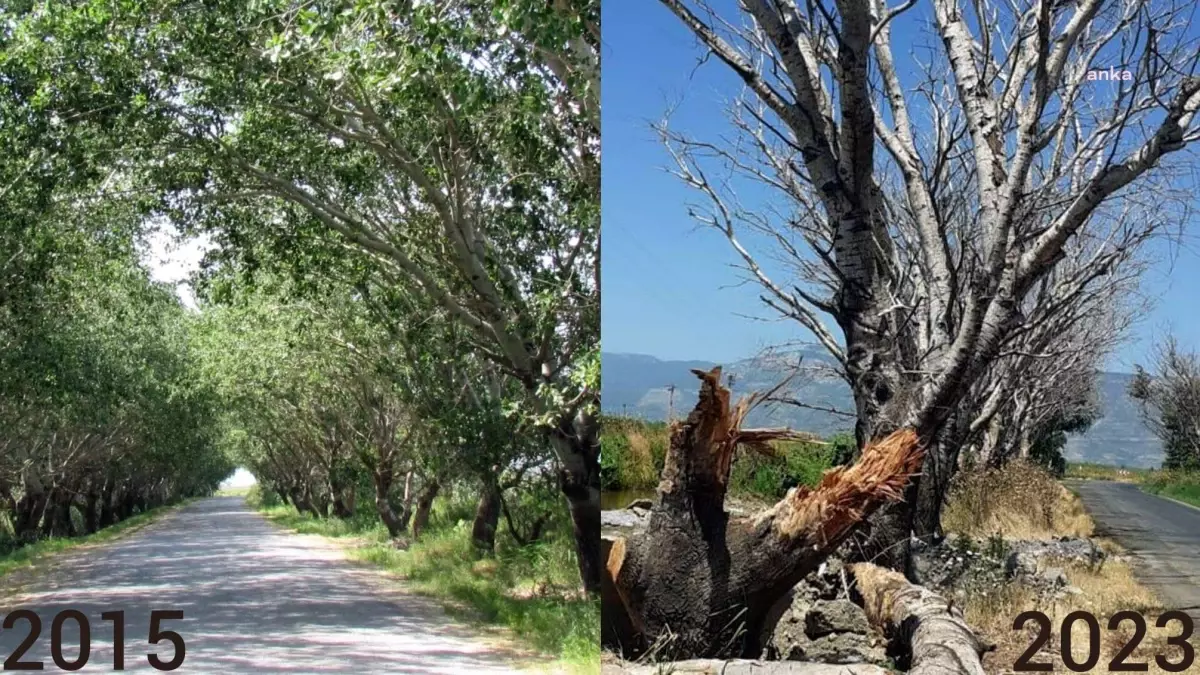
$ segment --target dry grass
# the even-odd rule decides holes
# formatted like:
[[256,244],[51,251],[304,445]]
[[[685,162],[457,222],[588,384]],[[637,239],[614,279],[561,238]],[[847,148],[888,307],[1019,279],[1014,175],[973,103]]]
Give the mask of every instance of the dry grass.
[[[1014,619],[1025,610],[1043,611],[1051,620],[1052,637],[1034,661],[1052,663],[1055,672],[1070,673],[1059,654],[1061,621],[1073,611],[1086,611],[1097,617],[1101,630],[1101,657],[1092,672],[1108,672],[1108,665],[1133,635],[1132,623],[1125,622],[1115,631],[1107,630],[1110,617],[1121,611],[1136,611],[1147,617],[1147,635],[1127,662],[1149,663],[1149,674],[1166,673],[1156,665],[1154,655],[1163,654],[1173,662],[1181,659],[1176,649],[1166,647],[1166,637],[1180,633],[1177,622],[1161,630],[1153,624],[1163,609],[1157,597],[1137,580],[1129,563],[1109,559],[1098,567],[1047,559],[1042,567],[1058,567],[1064,570],[1070,584],[1083,592],[1057,598],[1041,596],[1026,585],[1011,582],[993,591],[972,593],[960,600],[967,622],[997,647],[983,659],[987,673],[1012,673],[1015,662],[1032,643],[1038,629],[1031,621],[1021,630],[1013,630]],[[1025,463],[1013,463],[1003,469],[965,472],[957,478],[944,514],[946,530],[979,538],[999,534],[1008,539],[1035,539],[1059,536],[1091,536],[1095,526],[1079,499],[1045,471]],[[1088,627],[1081,620],[1072,626],[1072,651],[1078,664],[1087,661]],[[1100,547],[1111,555],[1122,551],[1115,542],[1098,540]]]
[[943,516],[943,525],[946,531],[981,538],[998,534],[1007,539],[1041,539],[1059,536],[1092,536],[1094,525],[1079,499],[1048,473],[1040,468],[1024,462],[1012,462],[1000,469],[986,469],[963,472],[956,477]]
[[[1063,619],[1072,612],[1081,610],[1096,615],[1101,629],[1101,656],[1094,672],[1107,672],[1107,665],[1125,645],[1133,634],[1132,623],[1124,622],[1119,630],[1108,631],[1108,621],[1113,614],[1127,610],[1138,612],[1147,617],[1148,630],[1145,638],[1128,662],[1150,663],[1150,673],[1163,673],[1154,662],[1154,654],[1163,654],[1173,661],[1179,661],[1180,655],[1165,645],[1168,636],[1177,635],[1180,629],[1177,622],[1162,630],[1154,626],[1161,609],[1158,599],[1135,579],[1130,567],[1127,563],[1110,561],[1097,568],[1067,564],[1062,565],[1070,583],[1084,592],[1077,595],[1067,595],[1060,599],[1041,599],[1027,587],[1010,583],[994,593],[980,594],[966,598],[963,610],[969,623],[998,647],[984,658],[987,673],[1012,673],[1016,661],[1032,642],[1036,633],[1036,625],[1030,621],[1023,630],[1013,630],[1013,620],[1022,612],[1037,609],[1051,618],[1052,637],[1035,661],[1054,663],[1054,672],[1069,672],[1058,652],[1061,642],[1059,632]],[[1086,661],[1088,640],[1086,623],[1076,622],[1072,628],[1072,651],[1078,664]]]
[[626,435],[629,450],[624,459],[629,463],[627,470],[630,480],[639,484],[652,484],[656,481],[658,472],[649,440],[639,431],[631,430]]

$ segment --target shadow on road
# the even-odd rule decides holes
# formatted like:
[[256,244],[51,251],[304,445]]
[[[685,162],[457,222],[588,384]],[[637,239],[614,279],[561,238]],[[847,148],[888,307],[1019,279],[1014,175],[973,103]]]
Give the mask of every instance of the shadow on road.
[[[374,574],[346,562],[338,549],[316,538],[281,533],[235,497],[219,497],[198,502],[123,540],[56,560],[8,609],[30,608],[42,618],[42,635],[23,660],[44,661],[47,672],[57,670],[50,657],[49,638],[53,616],[64,609],[76,609],[88,616],[91,627],[91,657],[83,672],[113,671],[112,622],[100,620],[102,611],[124,610],[126,670],[151,671],[145,655],[157,651],[165,661],[173,657],[171,644],[148,645],[151,610],[183,610],[185,619],[162,622],[161,628],[178,632],[186,642],[186,659],[179,673],[489,673],[510,672],[519,655],[496,645],[484,643],[470,628],[452,621],[432,601],[387,589]],[[29,632],[23,620],[10,630],[0,630],[0,658],[7,658]],[[78,655],[79,635],[73,620],[63,626],[64,657],[70,661]]]

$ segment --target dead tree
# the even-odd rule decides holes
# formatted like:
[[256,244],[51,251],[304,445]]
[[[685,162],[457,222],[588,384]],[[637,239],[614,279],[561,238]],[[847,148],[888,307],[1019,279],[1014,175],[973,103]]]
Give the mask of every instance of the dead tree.
[[604,621],[622,624],[625,633],[613,636],[627,652],[667,639],[670,652],[691,656],[721,656],[755,652],[754,637],[773,603],[835,550],[862,520],[883,503],[899,499],[923,452],[913,430],[899,430],[879,442],[869,444],[856,465],[829,470],[815,489],[796,488],[774,506],[748,518],[731,518],[724,507],[733,457],[739,446],[764,450],[768,441],[799,436],[787,429],[753,430],[741,428],[747,413],[760,398],[752,396],[731,407],[729,391],[720,384],[720,367],[708,372],[694,371],[702,381],[699,401],[686,420],[673,426],[662,477],[646,528],[629,537],[611,540],[606,567],[610,593],[605,593]]
[[[779,0],[744,0],[733,9],[703,0],[660,0],[698,40],[712,63],[723,63],[745,86],[729,112],[734,134],[728,142],[692,138],[665,123],[659,127],[679,177],[704,200],[688,209],[699,221],[726,236],[748,277],[762,286],[764,302],[774,311],[797,322],[831,353],[854,395],[859,447],[898,428],[913,428],[927,448],[926,463],[906,502],[874,520],[872,544],[876,552],[901,551],[910,534],[927,535],[934,529],[942,489],[921,489],[926,476],[954,466],[963,424],[969,428],[975,413],[959,407],[1029,321],[1030,303],[1044,301],[1043,320],[1089,294],[1116,263],[1167,227],[1187,196],[1171,187],[1169,157],[1200,137],[1194,121],[1200,100],[1196,52],[1186,29],[1188,7],[1168,0],[1082,0],[1074,4],[1042,0],[1027,4],[935,0],[923,19],[908,2],[890,8],[881,0],[838,0],[829,7]],[[903,22],[925,22],[938,38],[915,86],[902,83],[890,32]],[[1087,73],[1106,60],[1129,64],[1131,78],[1117,86],[1096,86]],[[741,181],[759,182],[779,198],[747,205],[737,198]],[[1052,272],[1073,255],[1079,260],[1078,274],[1053,277]],[[1051,278],[1062,293],[1042,293]],[[765,256],[784,277],[758,263]]]

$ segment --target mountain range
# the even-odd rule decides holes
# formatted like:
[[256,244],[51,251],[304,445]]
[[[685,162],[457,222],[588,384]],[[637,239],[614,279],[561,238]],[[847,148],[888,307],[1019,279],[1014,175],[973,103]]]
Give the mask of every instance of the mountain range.
[[[750,415],[749,423],[756,426],[788,426],[826,436],[853,428],[853,417],[822,410],[829,409],[851,413],[854,409],[849,388],[834,372],[828,357],[819,352],[807,351],[780,356],[765,356],[723,364],[723,374],[736,395],[765,390],[779,383],[800,355],[800,372],[788,386],[789,394],[812,408],[777,405],[762,406]],[[689,411],[698,396],[699,379],[689,371],[693,369],[710,370],[716,363],[703,361],[663,360],[647,355],[603,352],[602,357],[602,399],[605,413],[665,421],[669,415],[681,416]],[[1070,435],[1064,453],[1069,461],[1082,461],[1134,468],[1157,468],[1161,464],[1163,453],[1160,442],[1141,420],[1137,405],[1127,394],[1130,373],[1101,372],[1098,381],[1098,396],[1103,416],[1084,433]]]

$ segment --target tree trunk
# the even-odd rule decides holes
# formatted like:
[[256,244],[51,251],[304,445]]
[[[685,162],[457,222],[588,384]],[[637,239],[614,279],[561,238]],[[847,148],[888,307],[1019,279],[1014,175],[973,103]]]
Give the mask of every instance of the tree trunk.
[[115,496],[110,490],[101,494],[101,506],[99,523],[101,528],[111,526],[117,522],[117,515],[115,506],[116,502],[114,498]]
[[559,486],[567,501],[572,521],[577,561],[584,590],[591,595],[600,595],[603,562],[600,549],[601,520],[600,515],[600,491],[599,432],[596,420],[582,413],[572,418],[563,418],[550,434],[550,441],[559,460]]
[[331,477],[328,483],[328,488],[329,492],[332,497],[332,511],[334,516],[341,519],[351,518],[354,514],[354,491],[352,485],[349,489],[339,481]]
[[685,422],[674,426],[658,492],[645,529],[613,541],[606,564],[619,604],[605,603],[603,614],[624,612],[636,634],[618,637],[619,647],[636,652],[670,633],[670,649],[688,656],[756,655],[761,623],[776,600],[842,544],[860,522],[882,504],[899,499],[910,476],[919,467],[923,452],[914,433],[906,428],[867,446],[857,464],[828,471],[816,489],[796,488],[774,506],[749,518],[731,519],[723,507],[734,452],[739,445],[761,448],[769,441],[797,436],[788,430],[748,430],[739,428],[754,401],[744,401],[731,411],[728,390],[720,385],[720,367],[708,372],[694,371],[703,381],[698,403]]
[[412,535],[414,539],[418,538],[428,525],[432,505],[441,488],[440,481],[436,477],[426,484],[418,497],[412,524]]
[[498,526],[501,507],[501,497],[494,473],[489,473],[483,477],[483,488],[477,508],[472,528],[472,543],[479,552],[489,555],[494,554],[495,544],[495,537]]
[[377,513],[387,528],[390,537],[397,537],[405,531],[406,523],[395,513],[389,498],[393,480],[393,476],[390,471],[377,469],[373,474],[373,481],[375,489],[375,504]]
[[84,511],[84,526],[86,534],[92,534],[96,532],[100,529],[100,494],[94,490],[89,490],[86,495],[86,499]]
[[907,672],[911,675],[985,675],[980,656],[991,647],[980,640],[965,621],[961,612],[941,596],[925,588],[911,584],[900,574],[871,564],[861,563],[849,566],[862,596],[868,617],[873,624],[884,628],[885,634],[900,637],[910,650]]
[[[48,497],[45,492],[27,492],[17,501],[18,508],[14,522],[14,533],[18,539],[28,539],[31,533],[36,533]],[[36,534],[32,534],[35,539]]]
[[53,489],[45,506],[45,512],[42,521],[42,534],[46,537],[68,537],[74,535],[74,529],[70,511],[71,505],[70,497],[61,489]]

